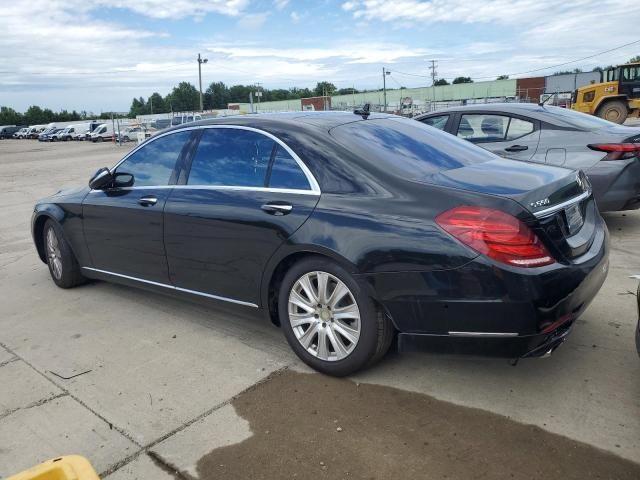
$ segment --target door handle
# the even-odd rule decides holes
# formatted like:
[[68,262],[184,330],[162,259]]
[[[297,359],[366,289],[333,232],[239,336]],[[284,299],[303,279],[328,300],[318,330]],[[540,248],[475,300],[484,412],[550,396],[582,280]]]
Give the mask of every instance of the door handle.
[[153,196],[147,196],[140,198],[138,201],[139,204],[143,206],[152,206],[156,204],[158,200],[157,197]]
[[291,204],[285,203],[269,203],[261,205],[261,209],[267,213],[274,215],[285,215],[291,212],[293,208]]
[[528,150],[528,146],[524,145],[515,145],[505,148],[505,151],[510,152],[518,152]]

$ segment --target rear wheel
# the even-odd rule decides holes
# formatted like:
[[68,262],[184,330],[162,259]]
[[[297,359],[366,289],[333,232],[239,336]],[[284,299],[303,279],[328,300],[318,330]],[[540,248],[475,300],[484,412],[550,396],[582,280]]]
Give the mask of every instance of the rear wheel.
[[389,319],[363,290],[351,274],[334,262],[321,258],[308,258],[294,265],[285,276],[279,292],[279,312],[280,322],[288,342],[296,354],[307,364],[318,371],[335,376],[346,376],[372,364],[384,356],[390,345],[394,334],[393,327]]
[[602,106],[598,109],[598,116],[606,120],[619,124],[623,124],[627,117],[628,113],[626,104],[624,102],[617,100],[613,100],[607,102]]
[[62,288],[70,288],[81,284],[86,281],[74,256],[69,245],[63,237],[60,226],[52,220],[47,220],[43,232],[44,247],[48,267],[52,278],[56,285]]

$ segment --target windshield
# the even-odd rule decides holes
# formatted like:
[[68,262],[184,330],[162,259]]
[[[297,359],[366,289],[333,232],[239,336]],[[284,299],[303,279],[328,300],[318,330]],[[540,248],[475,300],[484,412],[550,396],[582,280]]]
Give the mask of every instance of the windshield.
[[496,158],[493,154],[468,142],[417,121],[398,117],[396,118],[374,119],[348,123],[332,129],[330,133],[337,141],[352,151],[357,151],[363,157],[378,165],[383,165],[403,177],[413,179],[420,179],[432,174],[492,160]]
[[590,115],[566,108],[551,106],[545,106],[544,108],[547,114],[551,115],[553,119],[567,125],[585,130],[596,130],[606,128],[617,127],[618,125],[612,122]]

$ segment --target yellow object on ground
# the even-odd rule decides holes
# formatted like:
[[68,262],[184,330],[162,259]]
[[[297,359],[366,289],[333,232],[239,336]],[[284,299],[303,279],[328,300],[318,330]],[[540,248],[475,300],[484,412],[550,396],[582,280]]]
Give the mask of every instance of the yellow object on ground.
[[86,458],[78,455],[69,455],[50,460],[8,478],[7,480],[99,480],[99,477],[90,463]]

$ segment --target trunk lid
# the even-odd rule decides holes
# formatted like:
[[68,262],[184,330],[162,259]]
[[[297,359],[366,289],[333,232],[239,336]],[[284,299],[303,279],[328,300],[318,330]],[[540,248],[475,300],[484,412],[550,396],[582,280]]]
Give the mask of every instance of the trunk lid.
[[521,219],[531,227],[558,259],[564,258],[570,260],[583,254],[590,246],[595,236],[599,215],[592,197],[590,184],[584,173],[559,167],[540,165],[503,159],[495,159],[437,173],[421,180],[427,183],[474,192],[508,198],[520,204],[524,211]]

